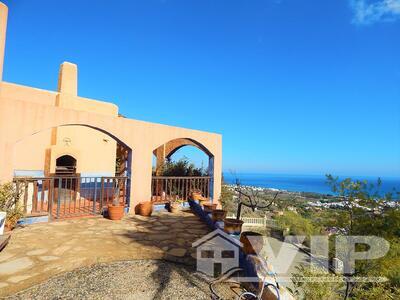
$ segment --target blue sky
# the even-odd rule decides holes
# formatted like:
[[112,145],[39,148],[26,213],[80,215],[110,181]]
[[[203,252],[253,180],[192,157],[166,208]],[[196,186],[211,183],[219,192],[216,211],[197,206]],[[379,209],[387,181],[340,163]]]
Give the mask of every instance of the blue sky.
[[[400,0],[367,1],[363,0],[312,1],[282,0],[215,0],[77,1],[11,0],[5,2],[9,7],[9,19],[4,80],[52,90],[56,90],[58,69],[61,62],[70,61],[79,64],[79,95],[111,101],[119,105],[121,113],[131,118],[223,133],[224,151],[224,171],[317,174],[400,176]],[[204,157],[188,148],[176,154],[190,156],[198,163]]]

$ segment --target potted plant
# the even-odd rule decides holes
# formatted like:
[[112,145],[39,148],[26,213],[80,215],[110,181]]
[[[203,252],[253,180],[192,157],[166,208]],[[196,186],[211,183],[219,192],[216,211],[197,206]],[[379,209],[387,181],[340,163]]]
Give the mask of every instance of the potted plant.
[[150,217],[152,213],[153,209],[153,203],[150,201],[146,201],[138,204],[137,209],[138,207],[137,213],[142,216]]
[[224,221],[224,231],[229,234],[235,234],[237,235],[241,233],[242,226],[244,221],[233,218],[225,218]]
[[21,191],[18,191],[13,183],[9,182],[9,183],[0,184],[0,212],[2,212],[2,216],[0,216],[0,226],[7,231],[11,231],[16,225],[18,220],[24,215],[22,206],[20,202]]
[[202,194],[200,190],[196,189],[195,189],[191,191],[191,196],[193,200],[200,200],[198,199],[202,197]]
[[114,197],[112,204],[109,204],[108,207],[108,215],[109,219],[114,220],[121,220],[124,214],[124,205],[121,205],[118,198],[116,197]]
[[240,242],[241,242],[243,246],[242,247],[243,251],[245,254],[249,254],[256,255],[260,253],[263,247],[264,243],[264,239],[262,235],[262,234],[255,232],[249,231],[245,231],[247,232],[242,232],[240,236]]
[[217,208],[217,203],[204,203],[202,204],[203,206],[204,212],[209,213],[213,213],[211,212]]
[[201,190],[197,189],[193,189],[195,190],[192,190],[190,194],[192,199],[196,201],[199,201],[200,205],[201,204],[205,202],[209,201],[209,199],[205,197],[203,197]]
[[223,221],[226,216],[227,212],[226,210],[220,209],[213,209],[212,212],[212,218],[214,222],[216,222]]
[[177,213],[181,211],[181,205],[183,202],[184,201],[178,198],[174,199],[176,200],[171,201],[169,205],[170,211],[172,213]]

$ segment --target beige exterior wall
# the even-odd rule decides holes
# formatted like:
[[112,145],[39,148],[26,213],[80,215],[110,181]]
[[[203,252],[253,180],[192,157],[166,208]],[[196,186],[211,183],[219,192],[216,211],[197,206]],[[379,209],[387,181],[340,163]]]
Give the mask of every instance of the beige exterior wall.
[[[17,85],[0,81],[0,181],[4,182],[12,179],[16,169],[44,170],[46,165],[53,171],[55,159],[62,154],[71,154],[77,156],[78,171],[83,173],[114,172],[115,168],[116,139],[131,149],[132,153],[131,172],[131,208],[140,202],[150,200],[151,196],[152,161],[153,151],[172,140],[181,139],[189,139],[194,141],[209,153],[213,158],[214,173],[213,178],[213,199],[219,199],[221,187],[222,163],[222,137],[218,134],[140,121],[118,117],[118,107],[111,103],[84,98],[77,96],[78,82],[76,65],[69,63],[63,63],[60,69],[58,92],[45,91],[34,88]],[[0,22],[0,43],[2,39],[2,34],[5,30],[3,22]],[[45,159],[43,153],[47,151],[51,152],[50,158]],[[4,5],[0,5],[0,14],[6,14]],[[2,69],[3,56],[0,56],[0,68]]]
[[116,141],[106,134],[92,128],[80,126],[67,126],[57,128],[57,141],[56,146],[51,146],[52,152],[50,169],[50,173],[55,173],[56,159],[63,155],[69,154],[77,159],[77,173],[79,173],[83,176],[114,176],[115,171],[116,151]]
[[[116,141],[105,133],[88,127],[80,126],[65,126],[45,130],[37,133],[20,141],[15,145],[13,165],[15,176],[47,176],[55,173],[56,165],[56,159],[67,154],[73,156],[77,161],[77,172],[83,176],[114,176],[116,155]],[[70,63],[63,63],[60,68],[58,92],[52,92],[3,82],[0,96],[6,98],[48,106],[54,106],[112,116],[118,116],[118,108],[115,104],[79,97],[77,95],[77,66]]]
[[51,133],[51,129],[46,129],[38,133],[25,138],[18,142],[14,145],[13,166],[14,175],[16,176],[24,174],[29,174],[37,176],[43,176],[46,158],[46,150],[50,145]]

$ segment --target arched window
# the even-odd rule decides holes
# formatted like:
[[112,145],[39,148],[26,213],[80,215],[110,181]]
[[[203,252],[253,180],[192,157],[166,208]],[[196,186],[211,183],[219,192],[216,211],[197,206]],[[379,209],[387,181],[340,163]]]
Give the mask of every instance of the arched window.
[[75,158],[69,155],[64,155],[56,159],[56,174],[59,175],[72,175],[76,173],[76,164],[77,162]]

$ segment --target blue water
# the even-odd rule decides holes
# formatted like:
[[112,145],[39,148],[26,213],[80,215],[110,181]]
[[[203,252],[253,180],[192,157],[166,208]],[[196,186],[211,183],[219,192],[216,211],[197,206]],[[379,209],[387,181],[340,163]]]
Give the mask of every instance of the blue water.
[[[280,174],[242,173],[238,173],[233,175],[229,173],[223,173],[224,181],[230,184],[234,184],[237,177],[239,179],[242,185],[256,186],[257,187],[272,188],[296,192],[311,192],[325,194],[333,194],[329,185],[326,184],[326,177],[323,175],[284,175]],[[382,194],[389,192],[393,192],[393,188],[400,192],[400,178],[387,178],[381,177],[382,182],[380,192]],[[377,177],[362,177],[347,176],[353,179],[366,180],[370,183],[376,183]],[[342,179],[347,178],[344,176],[339,178]]]

